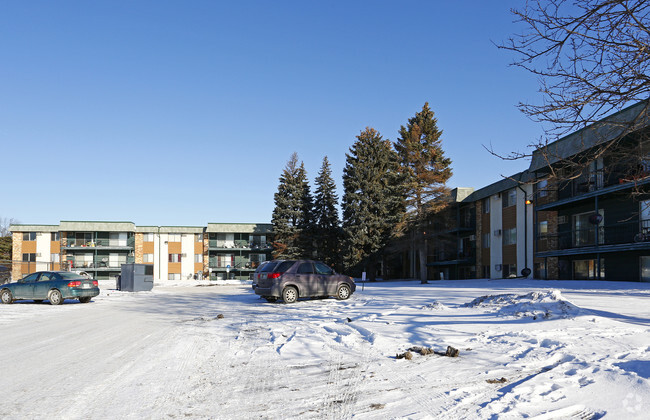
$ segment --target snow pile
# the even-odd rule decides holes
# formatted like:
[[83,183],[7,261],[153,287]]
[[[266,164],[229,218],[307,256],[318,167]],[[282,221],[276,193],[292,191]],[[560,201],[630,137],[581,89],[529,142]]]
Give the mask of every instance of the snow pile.
[[447,309],[447,307],[441,303],[437,301],[433,301],[433,302],[427,304],[421,307],[422,310],[443,310]]
[[511,294],[489,295],[480,297],[475,299],[471,302],[464,305],[464,307],[475,308],[484,308],[492,312],[502,316],[527,317],[547,319],[554,318],[572,318],[578,316],[582,310],[563,298],[559,290],[548,290],[531,292],[524,295]]

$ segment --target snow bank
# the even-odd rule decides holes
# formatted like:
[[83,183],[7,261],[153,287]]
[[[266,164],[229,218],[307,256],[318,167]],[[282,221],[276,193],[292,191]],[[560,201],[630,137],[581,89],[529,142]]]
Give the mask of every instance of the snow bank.
[[462,306],[472,308],[483,308],[500,316],[529,317],[536,319],[565,318],[572,318],[581,314],[582,310],[563,298],[559,290],[548,290],[546,291],[535,291],[523,295],[511,294],[488,295],[477,298]]

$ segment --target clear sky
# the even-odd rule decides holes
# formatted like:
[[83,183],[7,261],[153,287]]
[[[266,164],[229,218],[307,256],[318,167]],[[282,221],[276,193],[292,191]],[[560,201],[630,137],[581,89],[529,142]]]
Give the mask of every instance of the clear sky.
[[528,161],[506,162],[489,155],[482,145],[491,145],[501,152],[522,151],[543,132],[515,108],[519,101],[538,101],[536,78],[510,65],[515,56],[494,46],[519,30],[509,9],[522,3],[516,0],[498,1],[224,1],[4,0],[0,4],[0,151],[3,173],[0,217],[14,218],[23,223],[56,224],[61,220],[104,220],[131,221],[139,225],[204,225],[210,222],[270,222],[279,176],[291,154],[297,152],[313,182],[327,154],[341,195],[345,155],[361,130],[370,125],[387,139],[396,140],[398,129],[428,101],[443,132],[443,146],[455,172],[449,186],[482,187],[528,167]]

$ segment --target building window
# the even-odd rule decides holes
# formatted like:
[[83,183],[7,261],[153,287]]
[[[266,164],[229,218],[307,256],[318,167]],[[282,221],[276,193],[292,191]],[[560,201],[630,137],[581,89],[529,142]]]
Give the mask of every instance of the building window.
[[181,274],[179,273],[169,273],[168,276],[168,280],[181,280]]
[[24,232],[23,235],[23,241],[35,241],[36,239],[36,232]]
[[154,261],[154,254],[148,253],[143,255],[143,262],[146,263],[153,263]]
[[197,263],[203,263],[203,254],[195,254],[195,258],[194,262]]
[[486,233],[482,235],[482,248],[490,248],[490,243],[491,237],[490,233]]
[[51,262],[54,263],[59,263],[60,261],[60,254],[51,254]]
[[59,232],[52,232],[51,235],[51,241],[55,242],[60,240],[60,236]]
[[573,260],[573,278],[576,280],[593,280],[598,278],[603,279],[605,278],[605,263],[603,257],[600,260],[600,277],[598,277],[598,263],[596,259],[588,260]]
[[538,191],[538,196],[541,197],[546,197],[548,193],[547,188],[547,180],[542,180],[538,183],[537,187]]
[[168,234],[168,242],[181,242],[181,234]]
[[505,264],[502,266],[502,270],[503,278],[516,278],[517,276],[517,268],[516,264]]
[[512,189],[502,194],[503,198],[503,208],[508,207],[516,205],[516,189]]
[[36,260],[36,254],[34,253],[23,253],[22,256],[22,261],[25,262],[35,262]]
[[490,197],[489,197],[482,200],[483,208],[483,213],[485,214],[489,214],[490,212]]
[[177,263],[181,262],[181,254],[169,254],[169,262],[172,263]]
[[548,221],[540,221],[539,224],[538,229],[538,233],[540,237],[543,237],[547,235],[548,233]]
[[646,233],[650,233],[650,200],[640,201],[640,218],[639,216],[641,232]]
[[513,245],[517,243],[517,231],[516,227],[512,228],[503,230],[503,244],[506,245]]
[[484,265],[483,268],[483,278],[488,279],[490,279],[490,266],[488,265]]
[[154,242],[154,234],[152,233],[144,233],[143,236],[143,241],[146,242]]
[[197,233],[199,234],[195,234],[195,242],[203,242],[203,233]]

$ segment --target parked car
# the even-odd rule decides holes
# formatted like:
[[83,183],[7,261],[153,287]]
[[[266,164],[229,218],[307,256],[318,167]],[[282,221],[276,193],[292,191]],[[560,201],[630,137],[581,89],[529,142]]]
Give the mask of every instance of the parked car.
[[256,270],[253,275],[252,286],[254,291],[257,286],[257,284],[262,273],[263,272],[267,272],[273,268],[277,263],[277,261],[265,261],[260,263],[256,269]]
[[33,300],[38,303],[48,299],[51,305],[58,305],[63,303],[65,299],[77,299],[82,303],[90,302],[92,297],[99,295],[99,289],[97,280],[93,280],[72,272],[60,271],[43,271],[33,273],[16,282],[5,284],[0,287],[0,302],[3,304],[9,304],[17,300]]
[[255,293],[270,302],[274,302],[281,297],[285,303],[294,303],[298,298],[315,297],[325,297],[334,296],[339,299],[348,299],[356,289],[356,285],[351,277],[336,273],[333,269],[320,261],[306,260],[275,260],[264,266],[259,275],[255,289]]

